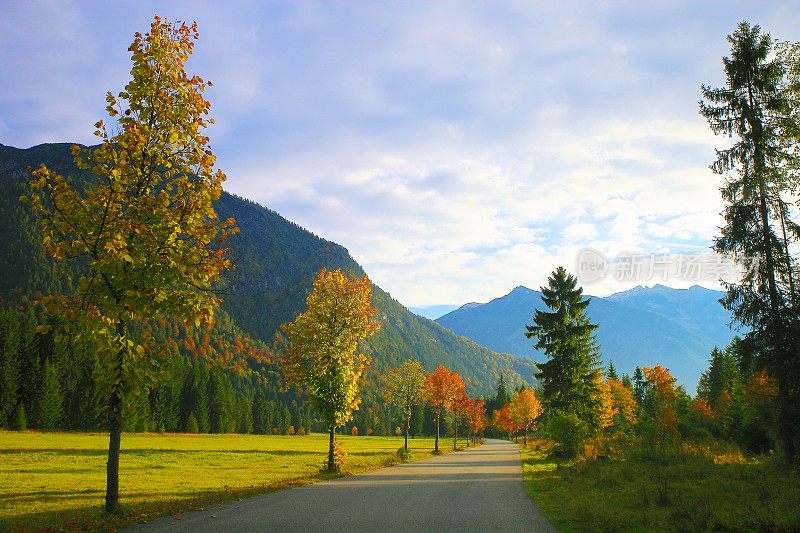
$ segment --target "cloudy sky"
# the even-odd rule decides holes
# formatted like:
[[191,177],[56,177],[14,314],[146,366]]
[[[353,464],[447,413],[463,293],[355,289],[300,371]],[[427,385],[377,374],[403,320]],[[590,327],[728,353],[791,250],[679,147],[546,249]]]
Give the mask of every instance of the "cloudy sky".
[[[154,12],[171,19],[197,20],[202,33],[189,69],[216,83],[207,94],[218,124],[209,132],[219,164],[228,175],[227,189],[271,208],[321,236],[346,246],[376,282],[408,306],[486,301],[521,285],[537,288],[558,264],[574,271],[578,251],[588,246],[610,257],[620,254],[694,253],[707,251],[720,223],[719,178],[707,169],[722,139],[715,139],[697,112],[701,84],[722,85],[721,57],[728,52],[725,38],[740,20],[752,21],[782,40],[800,40],[800,5],[796,2],[561,2],[224,2],[138,2],[0,2],[0,143],[25,148],[45,142],[93,142],[92,124],[103,116],[105,90],[119,91],[128,80],[130,42],[135,31],[146,31]],[[638,284],[607,279],[585,286],[588,293],[603,295]],[[666,285],[685,286],[693,283],[667,279]]]

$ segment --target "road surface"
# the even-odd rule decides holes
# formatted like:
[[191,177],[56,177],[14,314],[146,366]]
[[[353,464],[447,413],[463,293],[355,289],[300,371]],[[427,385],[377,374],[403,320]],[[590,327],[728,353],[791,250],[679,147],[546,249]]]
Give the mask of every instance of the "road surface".
[[130,528],[126,531],[189,531],[193,532],[220,531],[227,533],[262,531],[345,532],[364,531],[384,533],[398,531],[420,532],[460,531],[555,531],[537,509],[524,490],[521,463],[517,446],[506,441],[488,440],[482,446],[425,460],[292,489],[278,491],[222,505],[207,506],[204,510],[166,517]]

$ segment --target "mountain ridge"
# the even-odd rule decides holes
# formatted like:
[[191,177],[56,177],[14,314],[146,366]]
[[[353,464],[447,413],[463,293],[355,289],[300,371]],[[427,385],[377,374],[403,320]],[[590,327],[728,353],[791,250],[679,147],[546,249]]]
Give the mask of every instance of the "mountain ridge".
[[[726,326],[732,318],[717,301],[724,293],[697,286],[687,289],[675,289],[660,285],[651,288],[640,286],[604,297],[586,295],[592,301],[587,310],[591,320],[599,325],[597,337],[605,365],[611,360],[620,371],[631,372],[635,366],[648,366],[658,363],[670,368],[680,383],[691,389],[695,387],[701,373],[707,366],[708,354],[712,347],[726,345],[736,333]],[[534,348],[535,342],[524,336],[525,324],[532,324],[533,309],[544,309],[540,292],[520,285],[504,295],[473,307],[462,307],[437,319],[443,325],[490,348],[541,362],[545,356]]]

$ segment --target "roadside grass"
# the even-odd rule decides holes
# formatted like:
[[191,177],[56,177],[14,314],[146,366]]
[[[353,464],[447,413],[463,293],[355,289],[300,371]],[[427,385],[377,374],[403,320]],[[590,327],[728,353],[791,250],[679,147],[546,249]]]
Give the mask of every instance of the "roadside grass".
[[[328,434],[315,434],[304,436],[244,435],[130,434],[123,434],[120,473],[122,515],[106,519],[102,513],[105,491],[105,469],[108,435],[100,433],[31,432],[0,432],[0,531],[107,530],[150,520],[156,517],[274,490],[306,484],[336,476],[324,474],[321,470],[327,456]],[[375,469],[399,462],[396,452],[402,444],[402,437],[359,437],[336,435],[345,453],[344,475]],[[408,440],[412,461],[432,456],[433,438],[418,438]]]
[[620,460],[588,460],[560,464],[550,457],[551,444],[542,440],[536,440],[527,447],[521,447],[526,490],[546,517],[561,531],[800,531],[800,480],[796,474],[777,468],[768,457],[752,460],[731,461],[725,454],[684,453],[672,456],[639,455]]

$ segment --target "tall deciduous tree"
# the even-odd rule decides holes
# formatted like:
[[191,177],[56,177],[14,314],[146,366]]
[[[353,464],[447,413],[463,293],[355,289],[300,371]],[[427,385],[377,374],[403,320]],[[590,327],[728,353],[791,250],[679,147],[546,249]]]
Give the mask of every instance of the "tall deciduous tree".
[[439,452],[439,447],[440,427],[442,415],[447,411],[453,411],[457,402],[464,398],[465,394],[465,388],[464,383],[457,371],[450,371],[445,365],[440,365],[436,370],[430,373],[426,374],[423,392],[423,397],[428,404],[433,409],[437,427],[435,443],[435,451]]
[[407,360],[402,363],[400,367],[394,367],[387,370],[382,377],[385,384],[384,393],[387,401],[399,407],[402,411],[404,422],[404,443],[405,451],[408,452],[408,440],[411,424],[411,419],[414,406],[418,405],[423,402],[422,393],[425,382],[425,375],[421,363],[417,361]]
[[479,434],[483,432],[488,425],[486,406],[486,400],[474,398],[467,401],[466,412],[467,425],[469,434],[468,437],[472,437],[473,444],[474,444]]
[[509,414],[512,421],[519,427],[524,429],[524,439],[523,444],[527,446],[527,441],[528,431],[535,428],[536,419],[542,414],[542,407],[541,403],[536,396],[534,391],[530,388],[526,388],[521,391],[514,394],[509,407]]
[[219,221],[212,202],[221,196],[224,173],[213,169],[215,159],[203,130],[214,120],[207,117],[211,105],[202,95],[209,83],[198,76],[188,76],[184,68],[198,37],[196,25],[173,24],[156,16],[147,35],[137,33],[129,50],[132,54],[131,80],[119,95],[107,94],[107,113],[117,123],[109,129],[101,119],[95,126],[102,145],[92,149],[72,146],[77,166],[96,175],[98,179],[81,188],[42,165],[34,171],[32,206],[42,217],[43,242],[48,253],[58,260],[73,260],[84,266],[75,301],[52,297],[49,308],[70,317],[78,308],[86,330],[103,349],[103,370],[107,380],[110,441],[107,468],[106,511],[115,512],[119,505],[119,454],[125,396],[140,393],[156,379],[154,355],[128,326],[166,314],[192,326],[212,323],[214,307],[221,301],[208,290],[230,263],[219,244],[233,229],[233,220]]
[[739,283],[726,283],[727,294],[722,300],[737,321],[751,329],[745,336],[746,345],[757,351],[761,364],[778,377],[781,436],[786,457],[791,461],[796,459],[796,436],[800,397],[800,350],[795,268],[791,250],[800,241],[800,229],[789,218],[790,208],[786,199],[797,184],[789,184],[784,162],[791,151],[785,141],[795,142],[781,133],[798,129],[786,126],[791,120],[789,101],[781,89],[784,70],[782,63],[772,56],[772,39],[758,27],[742,22],[728,39],[732,55],[723,59],[727,85],[721,88],[702,87],[703,100],[700,104],[700,111],[716,134],[734,138],[733,146],[717,151],[717,158],[710,168],[727,179],[721,191],[726,204],[723,214],[725,222],[714,248],[721,253],[737,254],[746,269]]
[[329,430],[328,471],[335,471],[338,467],[335,458],[335,429],[352,419],[352,413],[362,401],[357,386],[369,358],[357,352],[359,342],[379,329],[380,322],[373,320],[379,310],[371,306],[371,283],[366,275],[359,279],[351,279],[339,269],[331,271],[322,268],[314,282],[312,291],[307,298],[305,311],[296,317],[294,321],[282,327],[287,343],[281,361],[287,384],[304,387],[308,392],[310,403]]
[[568,274],[563,267],[558,267],[548,279],[548,287],[541,287],[542,299],[551,311],[536,310],[533,319],[535,325],[527,325],[526,337],[537,339],[536,348],[543,350],[549,360],[537,364],[539,371],[535,375],[542,383],[543,402],[550,408],[576,414],[582,420],[593,427],[598,427],[596,412],[597,394],[594,377],[599,368],[599,356],[594,334],[597,326],[589,321],[586,310],[591,300],[582,298],[582,288],[578,287],[576,278]]

